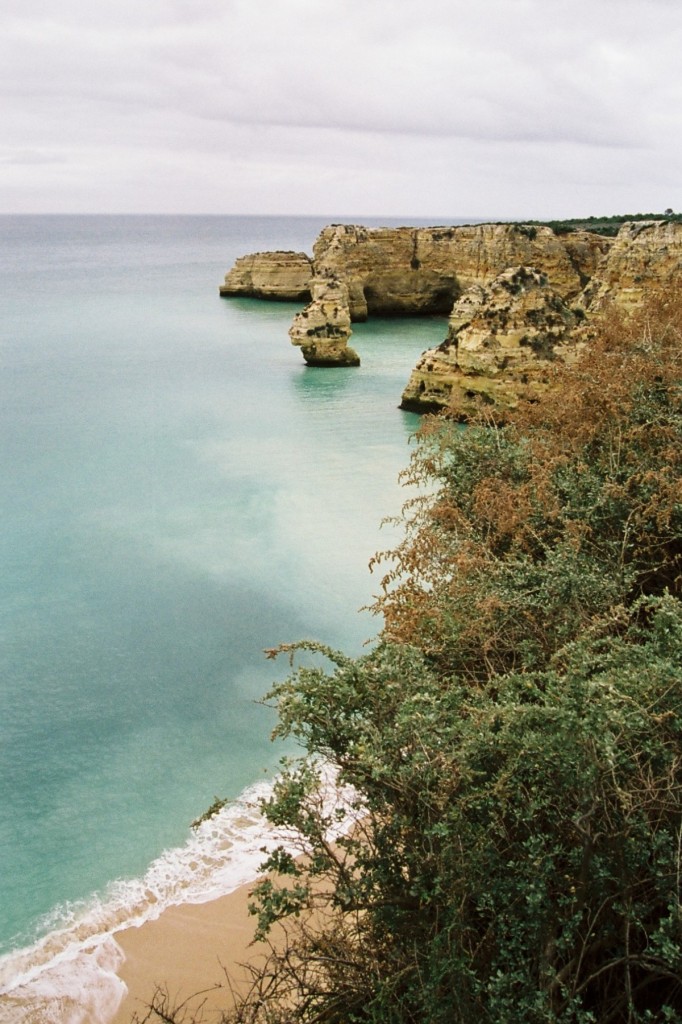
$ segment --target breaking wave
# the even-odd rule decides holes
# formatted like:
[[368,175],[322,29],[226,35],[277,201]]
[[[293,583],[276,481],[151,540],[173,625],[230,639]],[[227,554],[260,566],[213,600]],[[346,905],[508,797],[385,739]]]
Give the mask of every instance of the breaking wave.
[[[270,826],[260,813],[259,804],[272,793],[273,783],[253,784],[237,799],[193,830],[185,845],[166,851],[150,865],[143,878],[113,882],[105,893],[80,906],[57,907],[53,913],[56,928],[30,948],[9,953],[0,959],[0,1024],[109,1024],[127,991],[117,972],[125,957],[114,936],[123,929],[156,919],[168,907],[185,903],[203,903],[217,898],[257,878],[266,851],[281,843],[294,853],[302,852],[294,837]],[[352,791],[338,789],[330,769],[321,771],[324,809],[344,808],[332,832],[337,836],[348,830],[357,818]]]

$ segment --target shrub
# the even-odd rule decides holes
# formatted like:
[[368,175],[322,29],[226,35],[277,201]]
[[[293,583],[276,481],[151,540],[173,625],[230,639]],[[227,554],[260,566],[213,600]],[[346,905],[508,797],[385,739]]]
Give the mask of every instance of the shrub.
[[[522,409],[503,429],[484,422],[465,430],[441,418],[427,424],[407,479],[428,485],[426,497],[406,507],[404,544],[378,561],[389,564],[377,608],[386,621],[378,649],[355,661],[328,651],[335,668],[300,668],[270,695],[280,711],[279,733],[297,736],[308,754],[300,767],[287,770],[266,814],[301,831],[312,852],[308,863],[286,862],[295,885],[276,897],[270,882],[260,889],[260,928],[305,909],[324,906],[324,927],[305,924],[285,955],[290,983],[284,1002],[250,1000],[238,1012],[248,1020],[355,1021],[569,1024],[682,1020],[682,920],[679,903],[682,835],[682,608],[679,600],[682,575],[682,303],[675,296],[653,301],[628,320],[614,310],[578,364],[555,369],[552,401]],[[357,791],[361,826],[333,848],[326,837],[330,822],[314,799],[317,757],[332,763]],[[259,978],[282,977],[282,955]]]
[[[443,417],[426,422],[407,479],[427,486],[404,510],[405,539],[397,549],[375,559],[386,568],[376,609],[385,619],[377,648],[355,660],[311,642],[287,647],[325,656],[325,664],[300,665],[268,695],[279,711],[277,734],[298,738],[304,755],[286,767],[264,812],[272,822],[295,829],[308,855],[301,861],[278,849],[264,866],[272,873],[254,891],[259,934],[284,921],[287,937],[254,972],[252,991],[224,1019],[243,1024],[361,1024],[682,1024],[682,385],[682,298],[655,298],[629,319],[612,310],[582,360],[555,369],[550,400],[520,409],[504,428],[483,422],[463,430]],[[356,826],[349,834],[329,840],[337,815],[320,799],[320,760],[335,767],[340,782],[353,787]]]

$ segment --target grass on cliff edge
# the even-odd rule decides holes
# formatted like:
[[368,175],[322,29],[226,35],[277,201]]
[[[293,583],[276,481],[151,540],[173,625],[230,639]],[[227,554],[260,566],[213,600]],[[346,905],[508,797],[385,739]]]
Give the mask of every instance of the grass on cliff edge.
[[610,237],[616,236],[624,223],[632,221],[646,221],[655,220],[682,223],[682,214],[669,210],[663,213],[642,213],[622,215],[616,215],[608,217],[569,218],[560,220],[538,221],[534,220],[519,222],[518,226],[544,226],[549,227],[558,235],[570,233],[577,230],[585,230],[597,234]]

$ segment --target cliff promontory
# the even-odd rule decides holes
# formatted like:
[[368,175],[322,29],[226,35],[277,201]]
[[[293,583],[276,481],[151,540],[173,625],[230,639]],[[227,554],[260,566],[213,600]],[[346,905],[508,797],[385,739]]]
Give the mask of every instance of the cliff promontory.
[[466,419],[483,400],[502,413],[522,396],[536,397],[545,389],[550,365],[555,359],[569,359],[589,338],[589,322],[609,301],[631,308],[651,286],[678,288],[682,279],[682,222],[660,219],[624,223],[614,239],[582,229],[558,233],[548,226],[516,224],[490,224],[421,228],[369,228],[353,225],[329,225],[316,238],[312,260],[302,253],[261,253],[241,258],[227,275],[220,294],[308,300],[309,304],[295,318],[289,333],[293,344],[301,347],[306,364],[314,366],[358,366],[360,357],[349,345],[353,323],[374,316],[449,316],[447,336],[441,345],[422,354],[403,393],[401,407],[420,412],[447,407],[451,414]]
[[288,251],[256,253],[239,258],[225,277],[225,281],[219,290],[221,297],[239,296],[287,301],[305,301],[311,298],[310,280],[313,273],[312,261],[307,254]]
[[[570,359],[580,346],[588,343],[590,322],[609,302],[631,309],[651,287],[679,288],[682,281],[682,224],[663,221],[625,222],[614,241],[606,246],[590,273],[583,271],[586,282],[579,294],[561,293],[547,272],[540,287],[527,267],[521,269],[520,290],[508,303],[504,296],[506,273],[482,293],[473,288],[465,293],[452,308],[447,337],[440,346],[422,355],[403,393],[401,407],[418,412],[447,408],[452,415],[466,420],[482,401],[494,407],[500,416],[522,397],[538,398],[546,386],[549,366],[556,359]],[[564,237],[567,247],[584,246],[584,240],[572,233]],[[582,268],[589,266],[583,257]]]
[[572,332],[580,320],[556,290],[549,285],[547,276],[535,269],[520,266],[505,270],[488,285],[473,285],[455,302],[450,318],[447,338],[439,347],[423,354],[411,376],[402,398],[403,407],[420,411],[434,411],[444,406],[455,407],[460,418],[472,414],[480,400],[503,409],[517,401],[519,396],[537,397],[545,386],[546,368],[557,356],[568,354],[574,346]]
[[346,225],[333,225],[324,229],[315,243],[313,264],[316,274],[335,274],[348,285],[350,320],[357,321],[372,315],[409,315],[448,314],[454,302],[465,289],[476,284],[486,284],[508,267],[522,265],[535,266],[545,274],[563,297],[576,295],[593,275],[597,263],[611,241],[584,231],[563,237],[557,236],[550,228],[500,224],[484,224],[473,226],[422,228],[385,228],[371,229]]

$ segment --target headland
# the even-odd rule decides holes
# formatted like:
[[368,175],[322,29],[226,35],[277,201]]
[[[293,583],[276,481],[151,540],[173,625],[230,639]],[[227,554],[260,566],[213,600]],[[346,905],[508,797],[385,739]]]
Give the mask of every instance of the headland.
[[269,252],[252,254],[239,259],[226,276],[220,295],[308,302],[295,317],[288,333],[310,367],[358,366],[362,356],[351,347],[352,324],[376,316],[447,316],[443,343],[421,355],[400,397],[401,408],[417,412],[447,411],[453,417],[466,421],[484,403],[498,419],[522,398],[537,400],[548,390],[551,366],[556,360],[571,362],[590,341],[592,321],[610,304],[632,309],[653,286],[675,290],[682,276],[682,221],[679,216],[638,216],[628,221],[614,218],[576,222],[482,224],[457,226],[378,228],[336,224],[324,228],[314,244],[312,258],[303,253]]

